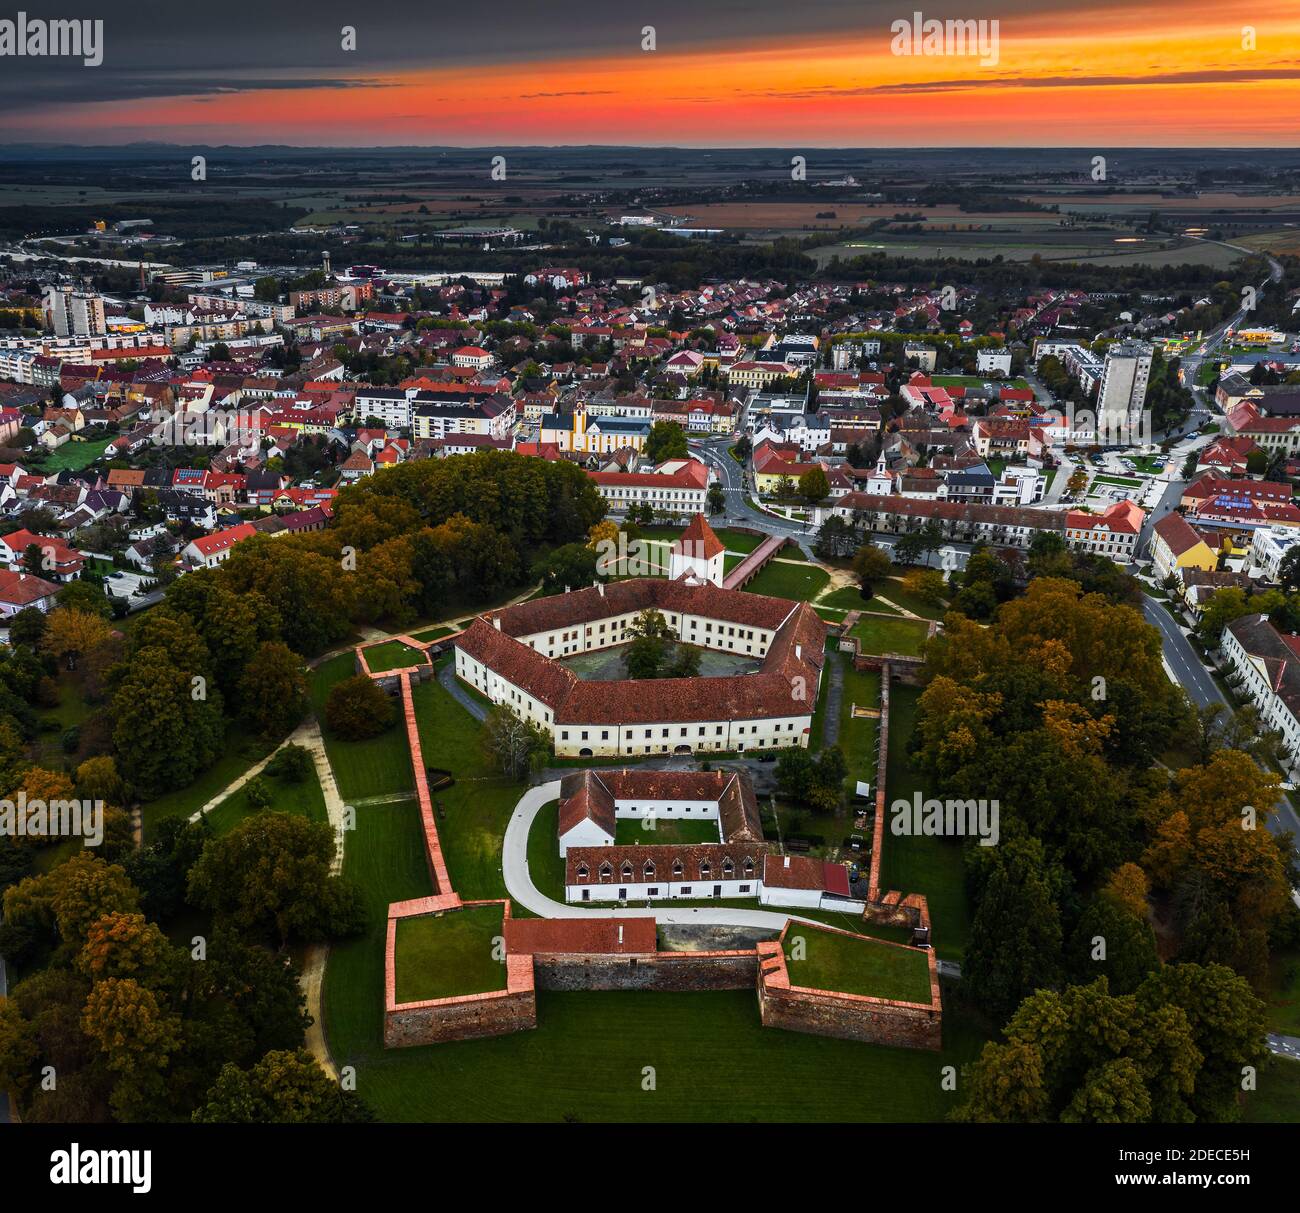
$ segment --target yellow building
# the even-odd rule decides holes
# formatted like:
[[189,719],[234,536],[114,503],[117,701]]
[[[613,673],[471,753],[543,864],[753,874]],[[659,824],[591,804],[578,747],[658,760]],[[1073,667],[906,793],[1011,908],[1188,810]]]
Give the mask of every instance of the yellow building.
[[1161,579],[1182,570],[1192,568],[1214,572],[1218,563],[1217,555],[1200,534],[1179,513],[1171,512],[1154,525],[1151,548],[1155,573]]

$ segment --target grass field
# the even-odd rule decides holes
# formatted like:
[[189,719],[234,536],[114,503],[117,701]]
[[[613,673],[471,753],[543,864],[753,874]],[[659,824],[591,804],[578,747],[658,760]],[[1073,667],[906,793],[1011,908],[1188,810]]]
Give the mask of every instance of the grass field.
[[503,961],[504,953],[499,944],[503,930],[503,906],[487,905],[458,910],[443,914],[401,919],[397,923],[395,950],[396,997],[399,1003],[441,998],[506,989],[506,969]]
[[98,460],[112,440],[113,436],[109,436],[102,439],[82,442],[70,441],[50,452],[38,462],[41,472],[52,473],[64,470],[80,471]]
[[875,615],[863,615],[853,627],[850,633],[859,640],[862,654],[897,653],[910,656],[918,656],[928,635],[928,625],[921,621],[901,618],[897,619]]
[[[303,816],[320,824],[328,824],[328,818],[323,794],[316,774],[313,769],[303,781],[294,783],[263,774],[263,778],[272,792],[270,810]],[[250,804],[246,785],[207,812],[207,820],[216,834],[224,834],[247,817],[258,811]]]
[[[891,946],[870,939],[814,930],[802,931],[794,925],[786,936],[787,967],[793,985],[896,1000],[929,1004],[931,997],[927,957],[925,953]],[[803,957],[799,958],[795,939],[803,939]]]
[[1143,481],[1139,479],[1102,474],[1094,476],[1092,484],[1098,483],[1127,488],[1137,488],[1142,486]]
[[[942,620],[947,610],[946,604],[942,602],[936,604],[928,602],[909,592],[904,586],[901,579],[891,579],[876,587],[877,598],[883,597],[907,611],[926,619]],[[873,609],[880,609],[881,604],[873,604]]]
[[689,845],[700,843],[718,843],[721,839],[717,821],[661,817],[653,820],[654,829],[648,829],[644,820],[625,818],[616,822],[615,845],[672,845],[676,844]]
[[[960,843],[937,837],[894,836],[886,819],[880,883],[883,889],[925,894],[929,903],[936,954],[942,958],[960,960],[969,935],[970,915],[965,892],[964,864]],[[910,799],[915,791],[927,796],[937,791],[926,787],[920,774],[912,768],[906,748],[914,728],[919,690],[895,683],[890,687],[891,707],[886,807],[898,799]]]
[[897,608],[876,597],[864,601],[857,587],[847,586],[830,592],[816,602],[818,608],[831,608],[845,611],[854,610],[896,615],[900,614]]
[[364,654],[367,665],[373,674],[425,664],[427,659],[422,651],[412,648],[399,640],[391,640],[365,649]]
[[501,872],[501,845],[508,819],[524,789],[520,784],[509,781],[489,767],[479,746],[479,723],[434,679],[415,686],[413,696],[425,765],[453,771],[457,784],[434,793],[435,800],[441,803],[443,816],[436,820],[448,869],[457,892],[466,900],[504,897],[506,893]]
[[431,642],[452,634],[456,629],[444,626],[431,628],[418,632],[412,634],[413,638],[425,642]]
[[772,561],[757,574],[744,588],[749,592],[799,601],[809,601],[817,596],[829,582],[829,575],[825,570],[810,564],[802,565]]
[[875,708],[879,707],[881,690],[880,675],[873,671],[859,672],[853,669],[851,662],[845,660],[838,744],[844,753],[848,766],[845,790],[851,795],[856,782],[860,780],[875,782],[878,729],[878,720],[870,717],[852,717],[853,704]]
[[[350,741],[333,736],[328,728],[322,725],[323,735],[340,794],[347,800],[389,795],[408,794],[415,789],[405,732],[399,714],[397,722],[377,737],[359,741]],[[355,674],[354,655],[349,651],[331,659],[312,671],[310,682],[311,697],[317,718],[323,721],[325,701],[331,688],[337,683]]]

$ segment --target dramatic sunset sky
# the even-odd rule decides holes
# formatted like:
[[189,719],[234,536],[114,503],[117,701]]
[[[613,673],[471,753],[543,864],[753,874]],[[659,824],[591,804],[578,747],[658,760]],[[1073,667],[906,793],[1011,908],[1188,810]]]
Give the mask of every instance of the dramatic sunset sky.
[[[0,141],[110,144],[144,140],[218,144],[375,145],[646,144],[686,146],[1295,145],[1300,127],[1300,1],[1112,0],[974,0],[944,8],[876,0],[570,0],[477,0],[473,3],[398,3],[393,0],[318,0],[302,5],[270,0],[227,0],[209,5],[37,3],[21,5],[32,16],[104,18],[104,63],[94,68],[55,59],[0,59]],[[977,57],[893,55],[890,26],[919,9],[924,18],[960,17],[999,21],[998,63],[983,67]],[[340,30],[356,27],[357,50],[342,51]],[[657,50],[640,49],[644,25],[655,26]],[[1242,47],[1245,25],[1256,30],[1254,50]]]

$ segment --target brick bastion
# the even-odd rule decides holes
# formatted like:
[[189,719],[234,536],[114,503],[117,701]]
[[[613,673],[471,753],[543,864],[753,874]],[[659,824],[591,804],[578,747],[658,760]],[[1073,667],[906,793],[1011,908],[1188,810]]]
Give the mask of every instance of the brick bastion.
[[[936,963],[933,951],[926,949],[930,983],[930,1001],[922,1004],[799,986],[791,982],[785,954],[785,939],[793,924],[788,922],[779,940],[756,944],[759,961],[758,994],[761,1021],[764,1027],[774,1027],[883,1045],[939,1050],[942,1045],[942,1011]],[[880,946],[912,949],[907,945],[876,941]],[[821,929],[838,934],[849,934],[827,926]]]
[[[895,1046],[938,1049],[941,1043],[941,1006],[933,952],[919,948],[927,957],[931,987],[930,1003],[918,1004],[792,986],[782,950],[789,922],[780,939],[727,950],[666,950],[658,947],[656,922],[645,918],[512,919],[509,902],[464,902],[434,897],[390,906],[386,952],[384,1041],[386,1048],[422,1045],[492,1036],[534,1028],[537,1024],[536,990],[641,990],[671,992],[756,989],[762,1025]],[[396,1000],[395,942],[398,918],[430,913],[455,913],[458,909],[487,904],[503,904],[507,988],[498,991],[399,1004]],[[837,934],[859,938],[832,928],[815,927]],[[875,941],[886,948],[908,946]]]

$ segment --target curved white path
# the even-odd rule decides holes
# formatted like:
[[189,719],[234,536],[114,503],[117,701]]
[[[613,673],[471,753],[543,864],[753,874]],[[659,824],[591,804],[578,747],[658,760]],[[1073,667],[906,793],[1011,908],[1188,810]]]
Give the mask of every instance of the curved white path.
[[533,913],[546,918],[614,917],[653,918],[658,924],[748,927],[779,931],[792,919],[818,926],[823,924],[795,913],[708,906],[655,909],[651,908],[617,907],[617,903],[586,905],[573,905],[555,901],[538,890],[532,880],[527,861],[528,838],[533,821],[542,807],[560,797],[560,780],[554,780],[528,789],[518,802],[506,830],[503,845],[503,876],[508,894],[516,902]]

